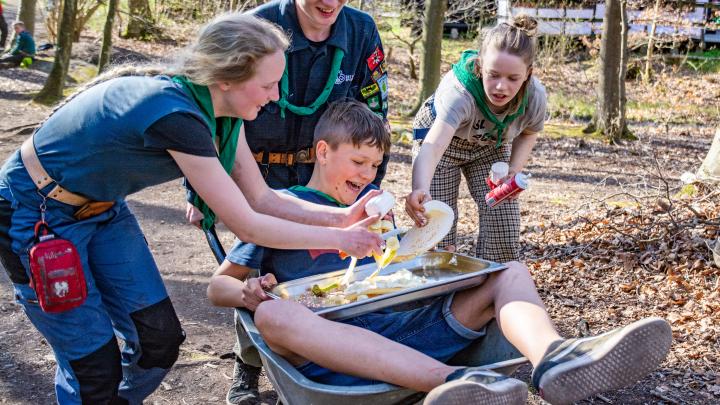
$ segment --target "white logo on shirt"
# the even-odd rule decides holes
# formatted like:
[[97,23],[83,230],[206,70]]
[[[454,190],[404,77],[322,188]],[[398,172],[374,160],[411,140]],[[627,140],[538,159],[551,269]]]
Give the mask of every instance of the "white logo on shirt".
[[342,84],[344,82],[349,82],[353,80],[354,76],[354,73],[353,75],[345,74],[341,71],[339,71],[338,74],[335,84],[336,85]]

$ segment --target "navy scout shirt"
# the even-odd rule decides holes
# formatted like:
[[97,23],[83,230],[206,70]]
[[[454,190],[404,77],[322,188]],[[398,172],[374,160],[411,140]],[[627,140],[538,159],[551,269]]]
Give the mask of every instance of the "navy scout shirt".
[[[387,65],[378,30],[371,16],[348,6],[342,8],[327,40],[320,43],[310,41],[305,37],[299,24],[294,0],[275,0],[250,11],[256,15],[279,25],[286,32],[290,33],[291,44],[287,52],[289,83],[288,102],[300,106],[307,106],[316,100],[328,79],[335,49],[340,47],[345,54],[328,102],[350,98],[366,103],[375,113],[385,119],[387,115],[388,86]],[[312,147],[314,130],[320,117],[327,107],[327,103],[319,108],[313,115],[299,116],[287,110],[284,119],[280,117],[280,107],[275,103],[268,103],[260,112],[256,120],[244,122],[247,141],[252,152],[293,152]],[[314,164],[298,164],[292,167],[284,165],[272,165],[266,166],[261,164],[260,168],[269,186],[278,189],[309,182]],[[384,175],[387,158],[378,171],[376,181],[377,185]]]

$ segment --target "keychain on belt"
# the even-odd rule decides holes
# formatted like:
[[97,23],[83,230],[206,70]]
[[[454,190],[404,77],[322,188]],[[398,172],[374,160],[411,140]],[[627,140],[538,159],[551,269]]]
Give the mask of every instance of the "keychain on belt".
[[53,313],[66,311],[81,305],[87,297],[87,289],[81,262],[75,246],[69,241],[60,237],[53,231],[45,220],[46,204],[46,197],[41,195],[43,200],[40,206],[41,218],[35,225],[34,231],[35,235],[34,241],[29,253],[30,269],[32,277],[31,287],[35,290],[41,309],[46,312]]

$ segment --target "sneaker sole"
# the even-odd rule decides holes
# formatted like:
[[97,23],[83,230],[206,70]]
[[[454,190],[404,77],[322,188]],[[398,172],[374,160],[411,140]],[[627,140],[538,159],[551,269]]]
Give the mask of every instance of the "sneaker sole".
[[423,405],[458,405],[477,404],[492,405],[525,404],[527,399],[528,392],[526,384],[521,381],[513,379],[509,379],[486,385],[466,380],[457,380],[446,383],[432,390],[425,398]]
[[615,337],[604,344],[593,357],[585,356],[560,364],[546,371],[540,381],[540,393],[543,399],[555,405],[569,404],[601,392],[620,388],[638,381],[657,368],[665,358],[671,346],[672,334],[669,324],[661,318],[649,318],[630,325]]

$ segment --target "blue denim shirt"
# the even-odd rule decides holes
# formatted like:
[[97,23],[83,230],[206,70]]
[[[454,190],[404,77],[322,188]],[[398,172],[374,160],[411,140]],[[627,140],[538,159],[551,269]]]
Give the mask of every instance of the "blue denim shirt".
[[[371,16],[348,6],[342,8],[327,40],[319,44],[308,41],[299,25],[294,0],[277,0],[262,5],[251,12],[278,25],[291,36],[291,44],[287,54],[289,82],[288,101],[296,105],[307,106],[317,99],[328,79],[335,48],[343,49],[345,55],[328,102],[350,98],[360,100],[385,119],[387,115],[387,64],[377,28]],[[284,119],[280,117],[280,109],[276,103],[268,103],[260,112],[257,119],[245,123],[247,141],[252,152],[293,152],[312,147],[315,126],[328,105],[321,106],[313,115],[299,116],[287,111]],[[283,165],[261,165],[260,169],[269,186],[278,189],[307,183],[312,175],[313,164],[298,164],[291,167]],[[386,160],[378,172],[376,180],[377,186],[385,173]]]
[[[182,177],[181,171],[166,149],[149,146],[145,137],[146,129],[159,119],[173,112],[182,112],[192,114],[202,120],[202,115],[195,103],[183,92],[182,88],[167,77],[121,77],[98,84],[83,92],[53,114],[34,134],[34,143],[37,155],[43,167],[56,182],[71,191],[97,201],[116,201],[144,188]],[[37,197],[33,184],[20,181],[28,176],[17,151],[8,159],[0,172],[0,189],[9,186],[18,198],[24,196]]]

